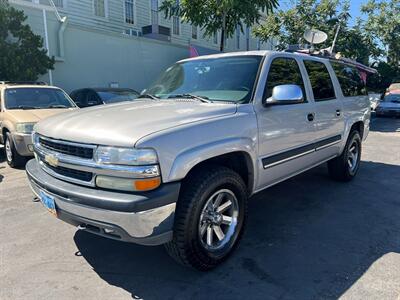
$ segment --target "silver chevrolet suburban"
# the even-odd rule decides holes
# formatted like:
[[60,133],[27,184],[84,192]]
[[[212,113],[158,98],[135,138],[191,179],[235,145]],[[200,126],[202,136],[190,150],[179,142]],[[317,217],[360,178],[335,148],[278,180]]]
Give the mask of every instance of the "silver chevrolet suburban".
[[369,134],[370,106],[364,82],[357,67],[345,61],[305,54],[267,51],[256,51],[205,56],[179,61],[164,72],[136,101],[80,110],[45,119],[35,126],[33,136],[35,159],[28,162],[26,170],[33,191],[48,210],[60,219],[86,231],[110,238],[145,245],[165,244],[168,252],[179,262],[201,270],[209,270],[224,261],[238,244],[246,224],[248,198],[253,194],[325,162],[333,179],[346,182],[354,178],[359,168],[362,142]]

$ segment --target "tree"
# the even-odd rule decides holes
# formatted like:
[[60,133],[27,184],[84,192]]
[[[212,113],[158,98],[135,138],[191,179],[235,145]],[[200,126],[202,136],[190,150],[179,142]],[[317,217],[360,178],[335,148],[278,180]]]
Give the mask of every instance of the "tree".
[[165,0],[160,8],[161,11],[164,11],[166,17],[179,16],[185,22],[191,23],[192,25],[202,27],[205,31],[204,36],[209,37],[221,30],[220,50],[224,52],[224,46],[226,38],[232,37],[238,25],[243,33],[244,25],[249,26],[259,22],[262,16],[261,12],[268,14],[272,12],[278,5],[278,0],[189,0]]
[[338,26],[340,25],[340,29],[334,52],[340,52],[347,57],[358,61],[365,64],[369,64],[369,56],[380,56],[375,44],[362,30],[360,22],[353,28],[348,28],[348,22],[351,17],[349,13],[349,3],[336,0],[299,0],[296,5],[287,10],[280,10],[275,13],[268,16],[266,22],[262,25],[255,29],[255,35],[264,41],[270,38],[276,38],[279,42],[278,48],[281,50],[286,49],[288,45],[308,43],[303,39],[303,35],[306,29],[318,29],[328,33],[328,39],[318,47],[322,48],[327,48],[331,46]]
[[388,64],[399,69],[400,65],[400,0],[386,0],[382,1],[370,0],[364,5],[363,4],[361,11],[365,14],[367,18],[363,26],[363,28],[370,38],[378,42],[378,44],[384,47],[382,51],[386,52],[387,60]]
[[47,50],[43,48],[43,41],[41,37],[33,33],[29,25],[23,24],[27,18],[22,11],[19,11],[9,5],[7,0],[0,0],[0,80],[27,81],[32,81],[37,80],[38,76],[46,73],[48,69],[53,69],[54,59],[47,56]]

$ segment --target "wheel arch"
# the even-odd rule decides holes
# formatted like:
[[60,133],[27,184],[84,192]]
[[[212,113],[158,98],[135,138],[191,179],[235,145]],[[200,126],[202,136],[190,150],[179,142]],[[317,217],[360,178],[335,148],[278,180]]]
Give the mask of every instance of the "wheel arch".
[[181,154],[176,158],[174,162],[168,177],[168,181],[182,180],[200,168],[206,165],[219,165],[227,167],[238,173],[244,181],[250,194],[253,192],[257,176],[255,163],[256,161],[256,154],[253,146],[249,146],[248,141],[236,141],[235,142],[231,141],[222,145],[221,144],[207,145],[196,149],[192,149]]

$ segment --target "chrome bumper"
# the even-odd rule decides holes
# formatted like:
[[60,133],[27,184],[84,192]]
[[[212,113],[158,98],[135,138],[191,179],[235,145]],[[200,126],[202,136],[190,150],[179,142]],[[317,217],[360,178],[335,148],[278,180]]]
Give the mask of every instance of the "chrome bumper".
[[33,150],[33,145],[32,141],[31,134],[16,133],[15,132],[11,134],[13,141],[15,147],[18,154],[22,156],[32,156],[34,155]]
[[68,183],[52,177],[42,170],[36,160],[32,159],[27,163],[26,170],[32,190],[38,197],[41,190],[54,197],[57,211],[58,218],[79,228],[106,237],[146,245],[157,245],[165,243],[172,239],[172,235],[175,207],[179,192],[180,183],[165,185],[152,192],[138,194],[118,193],[85,187]]

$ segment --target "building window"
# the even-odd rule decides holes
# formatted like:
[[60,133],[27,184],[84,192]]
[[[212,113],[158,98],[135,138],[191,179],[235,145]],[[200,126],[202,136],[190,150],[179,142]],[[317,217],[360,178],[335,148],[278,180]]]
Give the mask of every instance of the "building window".
[[198,35],[198,30],[197,26],[193,25],[192,26],[192,39],[197,39]]
[[246,50],[249,51],[250,49],[250,27],[247,27],[246,30]]
[[94,11],[94,15],[100,17],[106,17],[107,15],[107,0],[93,0]]
[[134,24],[134,0],[125,0],[125,22],[129,24]]
[[[180,20],[179,16],[173,16],[173,34],[178,35],[180,34]],[[179,6],[180,3],[179,0],[176,0],[176,6]]]
[[175,35],[179,35],[180,33],[180,18],[177,16],[173,16],[173,34]]
[[240,28],[238,25],[236,28],[236,48],[239,49],[240,49]]
[[260,50],[261,48],[261,41],[258,37],[257,42],[257,50]]
[[151,16],[152,24],[154,25],[158,25],[159,21],[158,20],[158,8],[159,10],[158,4],[158,0],[151,0]]
[[62,8],[66,5],[64,5],[64,0],[53,0],[53,2],[56,7]]
[[215,32],[213,36],[213,42],[214,44],[218,44],[218,32]]

